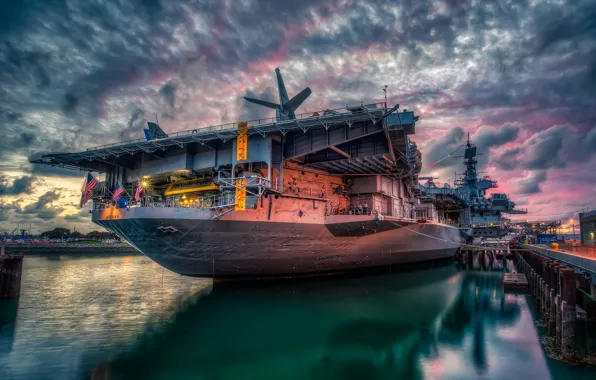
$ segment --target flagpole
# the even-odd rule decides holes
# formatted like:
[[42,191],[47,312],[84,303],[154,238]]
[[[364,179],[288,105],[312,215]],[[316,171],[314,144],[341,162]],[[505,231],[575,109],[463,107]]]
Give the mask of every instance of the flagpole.
[[[96,180],[98,185],[102,183],[97,176],[96,176],[90,171],[89,170],[89,174]],[[102,189],[103,193],[102,192],[102,197],[105,196],[105,192],[106,186],[104,185],[102,185]]]
[[[141,200],[141,196],[144,192],[141,179],[138,176],[137,178],[137,188],[139,187],[141,188],[141,192],[139,194],[139,201]],[[135,190],[135,196],[136,194],[136,188]],[[137,201],[136,199],[133,200]]]
[[[100,183],[97,177],[93,175],[92,171],[88,171],[88,174],[85,176],[81,190],[81,196],[79,204],[80,208],[83,208],[88,201],[92,199],[93,195],[93,189]],[[90,177],[91,181],[95,181],[95,183],[89,190]]]
[[[133,197],[129,194],[131,193],[128,193],[125,187],[121,184],[121,186],[125,194],[127,194],[129,198]],[[119,179],[117,182],[120,183]]]

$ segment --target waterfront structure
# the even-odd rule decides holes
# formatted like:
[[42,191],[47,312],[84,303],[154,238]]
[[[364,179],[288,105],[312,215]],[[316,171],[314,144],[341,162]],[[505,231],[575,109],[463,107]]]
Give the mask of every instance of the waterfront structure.
[[[460,246],[459,213],[451,212],[452,223],[447,223],[440,205],[420,199],[415,190],[421,167],[421,154],[412,140],[418,118],[411,110],[398,111],[399,105],[388,108],[386,103],[348,105],[343,108],[306,114],[294,114],[296,109],[310,94],[308,87],[290,101],[279,70],[275,70],[280,92],[280,103],[265,106],[276,107],[276,118],[234,123],[154,136],[144,139],[95,147],[82,152],[43,154],[32,162],[105,173],[105,181],[93,191],[92,221],[120,236],[157,263],[175,272],[186,275],[224,277],[264,277],[282,275],[298,275],[392,265],[453,257]],[[130,199],[140,181],[144,189],[140,202]],[[115,188],[127,190],[118,200],[110,201],[110,191]]]
[[596,209],[588,212],[583,213],[579,213],[579,225],[581,244],[596,244]]

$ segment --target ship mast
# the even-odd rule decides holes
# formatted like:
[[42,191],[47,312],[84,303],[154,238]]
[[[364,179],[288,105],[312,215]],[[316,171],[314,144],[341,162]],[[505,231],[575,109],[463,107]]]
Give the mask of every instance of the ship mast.
[[477,162],[476,157],[476,146],[473,146],[470,141],[469,133],[468,133],[465,153],[464,158],[465,158],[464,163],[466,167],[465,175],[466,187],[468,188],[469,192],[468,192],[470,200],[477,199],[479,195],[478,191],[477,182],[478,177],[477,176],[476,166]]

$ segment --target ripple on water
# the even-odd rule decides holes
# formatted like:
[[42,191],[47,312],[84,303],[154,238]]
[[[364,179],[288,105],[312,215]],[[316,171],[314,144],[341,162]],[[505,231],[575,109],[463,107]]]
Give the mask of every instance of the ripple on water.
[[109,360],[116,353],[130,348],[137,336],[148,329],[158,329],[171,319],[176,312],[201,291],[208,291],[211,287],[211,280],[190,278],[171,273],[143,256],[78,256],[38,256],[26,257],[23,271],[21,296],[14,328],[4,327],[0,340],[0,378],[29,379],[37,378],[58,379],[79,378],[98,361]]

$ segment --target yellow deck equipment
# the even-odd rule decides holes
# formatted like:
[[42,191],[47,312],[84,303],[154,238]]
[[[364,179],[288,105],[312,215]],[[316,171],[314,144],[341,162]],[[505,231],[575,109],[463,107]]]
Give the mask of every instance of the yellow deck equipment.
[[180,194],[200,192],[208,191],[219,190],[219,186],[214,183],[212,177],[208,178],[204,178],[181,181],[175,182],[170,184],[165,192],[165,195],[168,196]]

